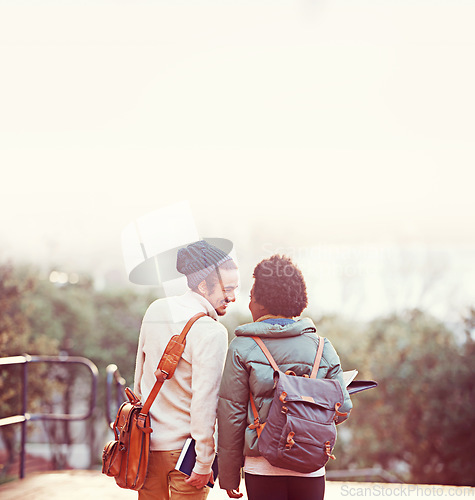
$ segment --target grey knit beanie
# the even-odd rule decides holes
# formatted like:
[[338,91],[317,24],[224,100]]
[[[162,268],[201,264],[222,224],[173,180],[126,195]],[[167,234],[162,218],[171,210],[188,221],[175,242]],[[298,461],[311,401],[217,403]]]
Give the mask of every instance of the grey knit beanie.
[[204,240],[200,240],[185,247],[178,250],[176,267],[179,272],[186,275],[189,288],[194,289],[200,283],[220,265],[226,261],[231,260],[230,256],[220,249],[208,243]]

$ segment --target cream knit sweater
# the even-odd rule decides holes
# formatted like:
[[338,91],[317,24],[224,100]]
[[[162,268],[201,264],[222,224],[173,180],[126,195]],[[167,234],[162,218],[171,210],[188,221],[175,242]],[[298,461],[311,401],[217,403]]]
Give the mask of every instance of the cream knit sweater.
[[195,439],[197,457],[194,472],[200,474],[210,473],[215,451],[214,437],[218,392],[228,344],[226,328],[217,321],[218,317],[215,310],[205,298],[190,290],[182,296],[159,299],[152,303],[146,311],[141,328],[136,361],[134,390],[144,403],[156,380],[154,374],[166,346],[171,337],[180,333],[188,320],[198,312],[204,312],[209,316],[198,319],[191,328],[186,338],[186,347],[173,377],[164,383],[150,410],[152,430],[151,441],[151,450],[174,450],[181,449],[186,439],[191,436]]

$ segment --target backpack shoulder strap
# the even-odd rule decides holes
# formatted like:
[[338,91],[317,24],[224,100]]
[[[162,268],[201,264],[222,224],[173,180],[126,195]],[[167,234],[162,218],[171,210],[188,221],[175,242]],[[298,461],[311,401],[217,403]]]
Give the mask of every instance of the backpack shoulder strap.
[[[251,390],[250,393],[250,402],[254,418],[254,422],[248,426],[251,429],[256,429],[258,437],[259,438],[261,433],[263,429],[266,424],[260,422],[258,411],[256,407],[254,399]],[[252,339],[257,343],[275,371],[279,371],[279,368],[267,347],[265,345],[261,338],[252,335]]]
[[268,349],[265,345],[261,338],[260,338],[256,336],[252,336],[253,339],[259,346],[268,360],[275,371],[279,371],[279,368]]
[[323,351],[324,343],[324,338],[320,336],[318,336],[319,343],[318,344],[317,352],[314,363],[310,378],[316,378],[317,374],[320,364]]

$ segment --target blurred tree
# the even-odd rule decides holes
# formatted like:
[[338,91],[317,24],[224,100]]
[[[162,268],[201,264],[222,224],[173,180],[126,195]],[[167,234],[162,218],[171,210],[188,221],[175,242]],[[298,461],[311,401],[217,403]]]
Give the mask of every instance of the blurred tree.
[[[65,355],[86,357],[96,364],[100,373],[95,416],[106,425],[104,416],[105,404],[105,382],[106,366],[111,363],[116,363],[128,384],[132,386],[138,336],[142,317],[149,303],[153,300],[150,294],[139,294],[128,290],[98,291],[92,287],[92,280],[87,279],[84,286],[68,285],[54,285],[45,281],[37,288],[29,318],[33,328],[37,331],[48,331],[58,343],[61,353]],[[55,375],[65,386],[61,400],[63,413],[72,413],[72,403],[88,397],[89,393],[88,383],[89,375],[81,366],[70,365],[66,366],[56,366]],[[50,441],[71,444],[74,440],[71,431],[72,426],[66,422],[62,426],[46,423],[45,427],[50,436]],[[93,426],[87,426],[91,446],[100,450],[103,444],[102,433],[95,439]],[[60,469],[65,462],[66,458],[58,454],[55,459]],[[100,457],[96,449],[91,455]]]
[[475,329],[475,308],[471,307],[466,315],[463,319],[465,328],[465,332],[467,344],[473,347],[474,343]]
[[357,341],[364,333],[364,325],[335,315],[326,315],[314,321],[317,328],[317,334],[326,337],[331,341],[337,352],[340,358],[343,370],[359,369],[355,364],[355,345]]
[[[2,357],[27,353],[32,354],[83,356],[92,360],[100,370],[97,417],[104,420],[105,366],[116,362],[130,386],[133,382],[133,375],[137,342],[141,321],[146,309],[153,298],[151,294],[135,293],[130,291],[100,292],[94,290],[91,278],[82,278],[79,284],[60,284],[40,279],[36,269],[5,264],[0,266],[0,345]],[[73,413],[73,401],[77,402],[88,398],[89,373],[79,365],[34,364],[29,364],[28,411],[47,413]],[[0,370],[0,417],[21,413],[21,370],[17,365]],[[47,422],[42,423],[51,443],[70,443],[74,441],[69,423]],[[1,428],[1,434],[13,459],[15,429],[11,426]],[[67,462],[61,447],[52,447],[53,459],[57,468],[62,468]]]
[[[33,292],[28,298],[28,307],[27,316],[32,330],[40,334],[45,334],[52,338],[57,343],[60,354],[64,356],[82,356],[86,345],[90,342],[94,342],[93,333],[94,316],[93,291],[88,278],[85,286],[78,286],[65,283],[61,284],[52,283],[48,280],[39,280]],[[55,397],[46,400],[42,400],[43,412],[70,414],[74,413],[73,401],[87,400],[89,390],[82,388],[81,383],[84,376],[89,376],[83,366],[72,364],[64,365],[52,364],[48,366],[48,377],[56,383]],[[51,443],[73,444],[70,422],[55,422],[45,421],[43,425],[49,437]],[[54,467],[62,470],[67,464],[67,456],[63,447],[52,447]]]
[[[29,300],[39,284],[31,269],[24,267],[17,269],[10,264],[1,264],[0,269],[0,351],[2,357],[21,355],[27,352],[38,354],[56,354],[58,350],[56,341],[47,335],[34,331],[31,327],[28,317],[30,304]],[[4,366],[0,371],[0,417],[6,417],[21,414],[21,366]],[[51,384],[45,383],[45,367],[36,366],[30,368],[28,410],[32,412],[37,411],[40,406],[40,401],[46,400],[51,388]],[[15,452],[15,428],[10,426],[0,428],[0,432],[8,454],[7,462],[12,462]]]
[[122,375],[131,387],[133,383],[133,379],[137,346],[141,322],[147,308],[154,299],[152,293],[139,294],[129,290],[116,290],[96,293],[94,299],[95,318],[93,334],[95,340],[85,345],[83,353],[97,364],[100,370],[105,373],[107,365],[113,363],[117,365]]
[[354,346],[353,359],[363,378],[375,378],[379,384],[377,389],[354,395],[354,411],[348,423],[351,429],[351,446],[346,448],[339,466],[367,467],[378,465],[391,472],[399,473],[405,480],[415,483],[474,485],[473,450],[475,446],[475,436],[473,432],[475,407],[474,379],[475,353],[472,342],[468,341],[462,346],[456,344],[453,334],[441,322],[415,309],[405,315],[387,317],[372,322],[363,338]]

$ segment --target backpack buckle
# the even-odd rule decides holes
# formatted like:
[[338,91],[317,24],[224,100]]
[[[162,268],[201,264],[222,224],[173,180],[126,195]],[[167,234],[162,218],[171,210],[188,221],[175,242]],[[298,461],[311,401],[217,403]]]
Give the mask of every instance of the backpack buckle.
[[343,416],[341,417],[346,416],[349,414],[346,412],[343,413],[338,411],[341,406],[341,404],[337,402],[335,405],[335,411],[334,420],[338,425],[339,421],[339,418],[337,417]]
[[295,435],[295,433],[291,431],[288,435],[286,441],[285,448],[286,450],[290,450],[295,443],[296,442],[292,439]]
[[258,417],[257,416],[254,420],[254,423],[249,425],[248,428],[251,429],[256,429],[257,435],[259,439],[261,433],[263,430],[266,423],[260,423],[260,421]]
[[248,428],[251,429],[256,429],[260,427],[260,425],[261,425],[258,417],[257,416],[254,420],[254,423],[249,425]]
[[329,441],[326,441],[324,445],[324,450],[327,456],[331,459],[335,460],[336,458],[331,452],[331,446]]

